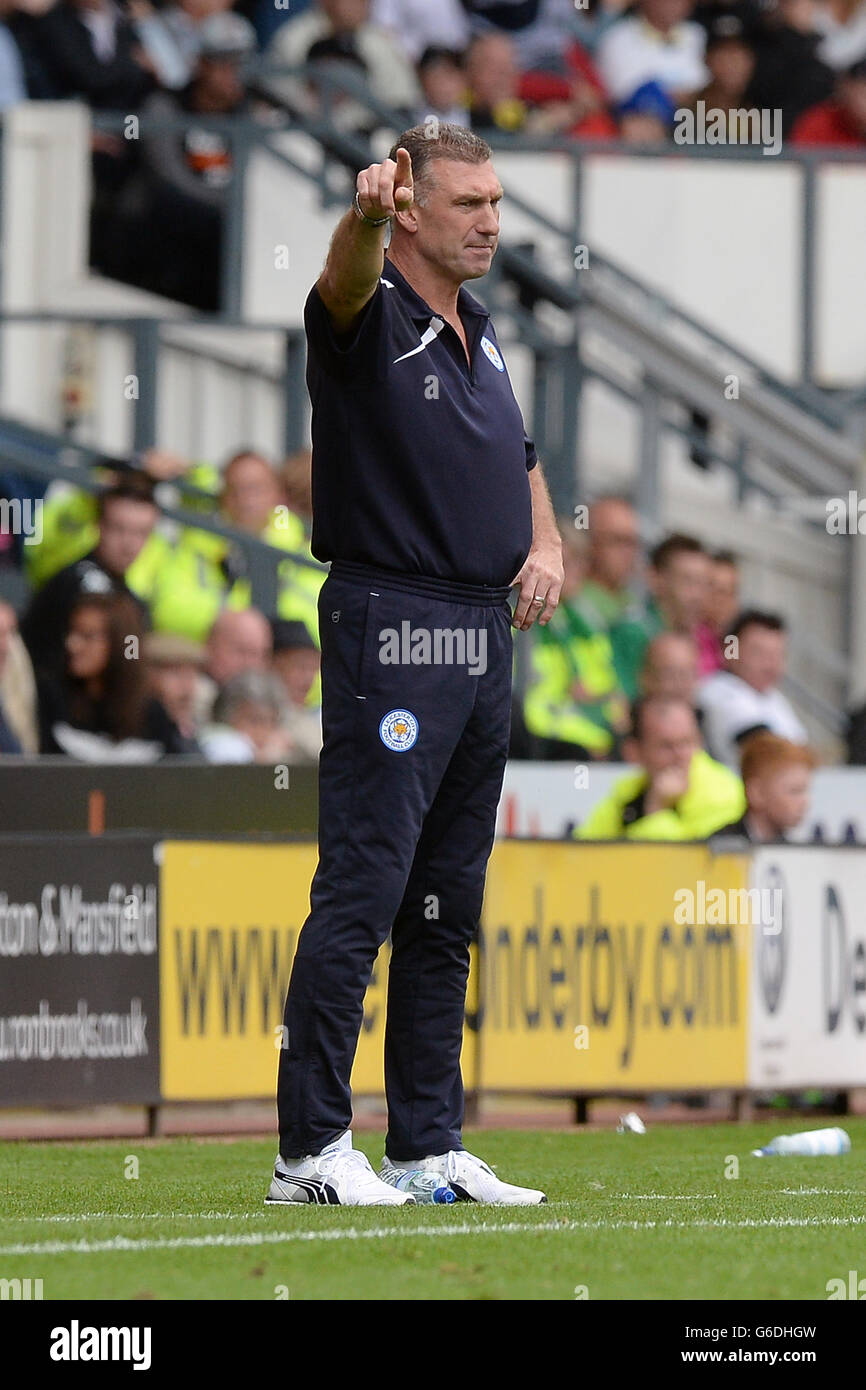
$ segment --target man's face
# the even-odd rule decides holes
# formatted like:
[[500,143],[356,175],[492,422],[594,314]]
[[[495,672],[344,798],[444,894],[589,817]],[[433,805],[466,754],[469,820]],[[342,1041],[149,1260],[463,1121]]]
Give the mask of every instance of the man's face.
[[725,562],[712,561],[709,568],[707,586],[702,617],[718,632],[724,634],[728,631],[738,611],[740,583],[739,574],[736,567]]
[[794,829],[803,819],[808,809],[811,786],[811,773],[808,767],[797,765],[766,770],[749,779],[746,790],[749,807],[764,815],[780,833]]
[[237,675],[250,670],[262,671],[267,669],[271,649],[270,634],[267,625],[256,621],[248,614],[231,614],[218,621],[211,634],[208,643],[207,671],[217,684],[222,685]]
[[228,518],[241,529],[259,535],[268,524],[274,509],[281,500],[280,484],[276,474],[266,460],[254,455],[248,455],[234,461],[226,472],[222,497],[222,510]]
[[643,17],[652,25],[664,33],[685,20],[691,12],[693,7],[692,0],[642,0],[640,11]]
[[179,663],[170,665],[160,665],[153,668],[150,675],[152,689],[165,708],[172,720],[180,727],[189,726],[194,711],[198,670],[196,666],[190,663]]
[[367,21],[369,8],[368,0],[320,0],[320,6],[329,20],[333,31],[338,34],[354,32]]
[[505,35],[492,35],[476,41],[471,47],[467,59],[466,78],[475,106],[490,108],[501,102],[514,99],[518,94],[519,71],[513,43]]
[[1,677],[9,655],[12,638],[17,629],[17,620],[14,610],[7,604],[0,602],[0,675]]
[[234,56],[202,56],[199,60],[196,76],[196,88],[199,98],[204,97],[209,111],[233,111],[242,101],[244,94],[244,87],[241,74],[242,68],[242,59]]
[[736,673],[759,693],[764,693],[777,686],[785,670],[787,647],[786,634],[753,624],[745,628],[739,637],[739,647],[738,658],[732,664]]
[[672,556],[662,570],[656,574],[656,593],[668,621],[677,630],[692,631],[702,616],[708,579],[709,565],[708,557],[699,552],[682,552]]
[[634,575],[639,549],[639,539],[636,516],[631,507],[623,503],[601,501],[590,509],[589,539],[590,545],[590,569],[593,576],[606,587],[614,591],[622,590]]
[[320,653],[312,648],[299,647],[286,649],[275,653],[273,660],[274,671],[280,678],[293,705],[302,706],[318,674],[320,665]]
[[122,576],[137,557],[152,533],[157,517],[157,509],[150,502],[127,499],[116,499],[107,502],[100,524],[97,551],[98,557],[108,572],[116,576]]
[[711,45],[706,54],[705,62],[713,80],[726,91],[736,95],[744,92],[751,78],[755,63],[754,51],[744,42],[734,37]]
[[[417,227],[413,246],[420,256],[457,283],[483,276],[489,271],[498,242],[499,232],[499,213],[502,189],[491,162],[475,165],[453,160],[434,159],[431,166],[431,186],[426,189],[426,198],[423,204],[414,206],[409,216],[413,216]],[[408,214],[398,214],[398,220]]]
[[454,62],[449,59],[442,59],[430,63],[423,71],[420,78],[426,100],[434,110],[445,111],[462,103],[466,84],[466,79],[462,69]]
[[647,660],[643,675],[643,686],[646,694],[674,697],[693,703],[698,672],[696,648],[691,640],[676,634],[665,634],[655,639],[647,655]]
[[651,779],[661,773],[673,769],[687,773],[693,756],[700,746],[696,720],[692,711],[683,704],[665,708],[645,711],[640,736],[637,740],[637,759],[646,770]]

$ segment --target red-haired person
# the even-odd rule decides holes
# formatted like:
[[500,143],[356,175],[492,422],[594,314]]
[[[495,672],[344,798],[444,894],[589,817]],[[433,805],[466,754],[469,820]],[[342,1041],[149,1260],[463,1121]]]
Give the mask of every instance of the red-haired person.
[[816,755],[809,747],[792,742],[770,732],[762,731],[751,736],[744,743],[741,759],[741,773],[746,795],[747,809],[741,818],[716,832],[718,836],[733,836],[754,844],[785,841],[790,833],[802,822],[809,805],[812,775],[817,763]]

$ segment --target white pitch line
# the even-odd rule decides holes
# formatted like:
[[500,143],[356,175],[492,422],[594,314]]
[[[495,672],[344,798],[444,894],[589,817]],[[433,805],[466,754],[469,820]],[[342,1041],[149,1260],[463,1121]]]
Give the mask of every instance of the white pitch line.
[[200,1212],[130,1213],[103,1211],[79,1213],[49,1214],[26,1216],[0,1216],[0,1224],[14,1222],[18,1224],[39,1223],[72,1223],[105,1219],[130,1221],[175,1220],[221,1220],[225,1221],[248,1220],[261,1215],[258,1211],[238,1213],[232,1212],[204,1211]]
[[616,1230],[642,1231],[716,1229],[846,1228],[866,1225],[865,1215],[846,1217],[778,1217],[732,1220],[724,1218],[689,1221],[576,1221],[488,1223],[482,1222],[408,1228],[372,1228],[364,1230],[351,1227],[324,1231],[258,1232],[150,1239],[137,1239],[119,1236],[97,1241],[50,1241],[0,1246],[0,1256],[102,1253],[216,1247],[228,1248],[299,1242],[381,1240],[447,1237],[469,1235],[504,1235]]
[[718,1200],[719,1194],[715,1193],[690,1195],[654,1193],[644,1194],[620,1193],[613,1195],[619,1200],[644,1201],[685,1201]]
[[802,1187],[795,1189],[780,1189],[786,1195],[803,1196],[826,1195],[833,1195],[856,1196],[861,1198],[866,1197],[866,1189],[836,1189],[825,1187]]

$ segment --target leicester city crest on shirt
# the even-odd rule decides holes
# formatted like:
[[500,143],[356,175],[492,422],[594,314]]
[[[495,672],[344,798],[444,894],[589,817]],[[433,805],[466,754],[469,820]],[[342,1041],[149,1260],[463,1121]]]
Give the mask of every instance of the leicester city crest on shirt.
[[386,714],[380,722],[379,731],[380,738],[387,748],[399,752],[407,751],[413,747],[417,740],[419,729],[418,720],[406,709],[395,709]]
[[488,337],[484,336],[481,340],[481,347],[487,357],[500,372],[505,372],[505,365],[501,356],[496,346]]

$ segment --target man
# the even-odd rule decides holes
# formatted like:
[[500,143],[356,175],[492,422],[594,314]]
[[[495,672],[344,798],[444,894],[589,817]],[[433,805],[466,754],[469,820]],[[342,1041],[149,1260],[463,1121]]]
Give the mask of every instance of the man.
[[821,35],[818,26],[823,6],[816,0],[780,0],[771,10],[765,12],[761,31],[756,37],[757,58],[754,73],[743,101],[743,106],[782,112],[782,133],[785,140],[789,138],[798,119],[807,109],[830,98],[834,85],[834,72],[819,57]]
[[745,814],[738,820],[721,828],[716,834],[720,837],[734,837],[751,844],[783,842],[803,819],[808,808],[812,775],[817,764],[816,756],[809,748],[789,741],[767,732],[754,734],[745,742],[742,753],[741,768],[747,803]]
[[699,674],[703,676],[716,669],[718,646],[717,638],[705,621],[703,615],[710,575],[710,560],[702,545],[692,537],[673,533],[651,551],[648,581],[653,597],[649,607],[646,625],[650,637],[664,630],[681,632],[691,637],[697,646]]
[[624,618],[636,607],[637,599],[630,583],[634,580],[640,549],[640,540],[636,511],[626,499],[612,494],[598,497],[591,505],[588,514],[588,541],[587,576],[579,597],[580,611],[595,628],[607,627]]
[[736,556],[731,551],[721,551],[710,555],[709,578],[705,595],[702,613],[703,620],[715,636],[717,647],[717,669],[724,667],[724,643],[740,610],[740,572]]
[[141,613],[145,626],[150,626],[147,606],[129,589],[124,576],[150,538],[158,517],[151,480],[141,475],[130,475],[100,494],[98,506],[98,539],[95,547],[88,555],[59,571],[34,597],[21,624],[21,633],[37,674],[57,674],[64,661],[64,642],[69,613],[76,599],[83,593],[124,593],[134,601]]
[[95,108],[124,112],[136,110],[142,100],[155,84],[150,61],[140,45],[134,24],[112,0],[61,0],[42,17],[35,31],[40,57],[54,96],[58,98],[79,97]]
[[785,672],[787,656],[787,639],[784,621],[776,615],[756,610],[746,610],[733,626],[731,636],[736,639],[737,656],[729,661],[725,670],[718,672],[701,683],[698,693],[698,703],[703,715],[703,727],[708,748],[714,757],[734,768],[738,767],[742,745],[751,734],[765,730],[797,743],[807,743],[807,731],[787,699],[777,687]]
[[705,34],[699,25],[689,21],[692,5],[691,0],[639,0],[636,11],[618,20],[608,28],[599,41],[597,56],[600,73],[611,96],[617,104],[625,102],[639,87],[653,81],[677,103],[686,102],[707,82],[708,74],[704,62]]
[[717,763],[701,748],[695,712],[685,699],[663,696],[650,696],[637,702],[634,712],[633,737],[625,743],[624,752],[628,761],[638,764],[640,769],[621,778],[607,797],[596,805],[574,835],[581,840],[628,839],[646,841],[678,841],[701,840],[742,815],[746,805],[741,781],[734,773]]
[[531,654],[531,679],[524,698],[523,719],[527,733],[538,743],[527,755],[547,759],[614,758],[619,736],[629,729],[629,705],[619,683],[610,639],[606,631],[593,631],[579,613],[579,598],[585,570],[584,536],[566,520],[559,525],[563,544],[564,578],[558,609],[549,625],[538,632]]
[[207,637],[203,668],[198,675],[194,711],[197,728],[209,719],[219,691],[231,680],[241,674],[251,671],[263,673],[268,669],[272,653],[272,628],[265,616],[256,609],[249,608],[239,611],[224,609],[216,618]]
[[647,647],[643,668],[641,672],[641,686],[643,694],[671,697],[685,700],[694,708],[698,677],[696,648],[691,638],[686,634],[674,632],[663,632],[653,639]]
[[[306,83],[284,71],[308,62],[312,46],[323,39],[338,39],[345,53],[353,53],[366,72],[369,89],[374,98],[394,109],[408,112],[418,107],[419,91],[412,65],[399,44],[388,31],[369,21],[369,0],[319,0],[316,4],[287,21],[277,30],[265,54],[268,72],[267,86],[281,101],[302,112],[315,113],[318,99]],[[341,104],[340,123],[344,129],[365,129],[370,123],[370,110],[359,101],[350,98]]]
[[[220,535],[192,527],[186,529],[161,570],[150,599],[155,628],[178,633],[202,643],[223,606],[242,609],[250,604],[251,590],[243,552]],[[219,507],[221,516],[233,526],[279,549],[310,556],[302,519],[286,505],[282,479],[266,457],[248,448],[236,453],[224,467]],[[302,620],[315,633],[318,592],[324,575],[317,569],[287,560],[280,562],[277,607],[281,618]]]
[[[243,114],[246,99],[242,67],[256,49],[253,27],[237,13],[212,14],[200,27],[199,54],[190,83],[178,94],[158,90],[144,105],[141,122],[141,164],[148,221],[141,234],[141,275],[153,279],[144,286],[210,313],[220,308],[220,273],[223,226],[234,172],[231,138],[209,119]],[[171,237],[160,241],[156,262],[147,261],[147,234],[152,238],[153,226],[171,227]],[[176,127],[179,119],[203,117],[201,124],[188,119],[181,130]]]
[[191,754],[201,753],[197,742],[196,701],[199,675],[205,662],[205,648],[173,633],[147,633],[144,646],[151,691],[161,703],[178,730],[182,751]]
[[[319,865],[292,970],[279,1072],[280,1151],[268,1200],[368,1205],[402,1203],[411,1197],[396,1186],[418,1167],[442,1176],[461,1199],[510,1204],[541,1203],[543,1193],[506,1184],[463,1148],[460,1058],[470,946],[477,926],[508,746],[513,625],[522,630],[552,617],[563,581],[561,547],[552,508],[487,312],[462,286],[488,272],[497,247],[501,190],[486,143],[461,127],[443,124],[434,139],[421,126],[406,132],[388,159],[359,173],[354,204],[337,226],[322,275],[307,299],[308,383],[313,405],[313,554],[332,563],[320,596],[324,742],[320,763]],[[389,932],[392,940],[385,1053],[389,1125],[381,1177],[352,1146],[350,1077],[372,965]],[[505,598],[514,583],[520,590],[513,618]],[[383,239],[389,222],[393,230],[386,260]]]
[[636,698],[639,692],[639,676],[647,641],[637,597],[632,587],[640,554],[640,539],[636,512],[627,499],[614,495],[603,495],[591,504],[588,515],[588,535],[589,543],[587,577],[573,603],[579,616],[593,632],[604,633],[609,637],[619,683],[628,700]]

